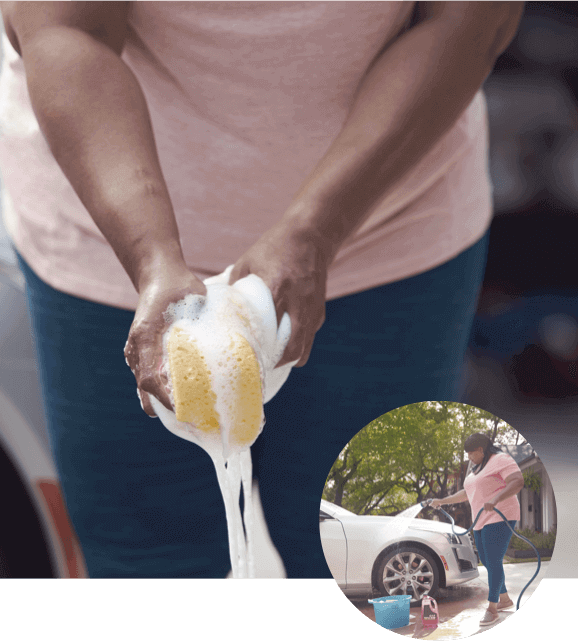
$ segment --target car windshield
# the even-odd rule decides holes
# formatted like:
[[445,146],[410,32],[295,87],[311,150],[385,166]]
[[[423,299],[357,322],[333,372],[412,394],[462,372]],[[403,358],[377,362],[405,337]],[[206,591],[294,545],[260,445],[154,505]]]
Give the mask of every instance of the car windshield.
[[322,499],[321,505],[321,509],[329,510],[337,514],[348,515],[354,515],[356,514],[342,507],[326,501]]

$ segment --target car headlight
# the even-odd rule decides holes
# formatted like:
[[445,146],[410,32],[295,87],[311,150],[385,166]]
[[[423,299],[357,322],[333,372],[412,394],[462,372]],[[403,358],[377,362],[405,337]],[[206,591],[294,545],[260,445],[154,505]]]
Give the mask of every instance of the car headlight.
[[445,533],[445,535],[449,543],[461,545],[463,543],[462,542],[459,536],[455,535],[456,534]]

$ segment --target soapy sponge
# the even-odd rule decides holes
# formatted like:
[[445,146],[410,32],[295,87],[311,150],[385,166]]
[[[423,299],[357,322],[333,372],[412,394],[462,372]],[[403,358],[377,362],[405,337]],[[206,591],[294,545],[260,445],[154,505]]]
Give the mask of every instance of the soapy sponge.
[[231,416],[233,420],[232,432],[229,437],[230,442],[240,446],[248,446],[252,444],[260,433],[263,419],[263,401],[259,366],[254,351],[246,339],[238,333],[233,333],[229,349],[235,365],[235,374],[230,405]]
[[200,430],[207,432],[219,431],[219,418],[215,408],[216,396],[211,383],[209,368],[194,339],[182,329],[174,327],[169,335],[168,344],[169,364],[177,419],[183,422],[192,423]]
[[[259,435],[263,422],[263,398],[259,365],[254,350],[245,338],[238,333],[231,331],[226,352],[227,358],[217,358],[208,350],[206,356],[193,336],[181,328],[173,326],[168,339],[168,355],[176,418],[180,421],[190,423],[205,433],[227,431],[226,442],[237,447],[249,447]],[[222,399],[217,399],[217,391]]]

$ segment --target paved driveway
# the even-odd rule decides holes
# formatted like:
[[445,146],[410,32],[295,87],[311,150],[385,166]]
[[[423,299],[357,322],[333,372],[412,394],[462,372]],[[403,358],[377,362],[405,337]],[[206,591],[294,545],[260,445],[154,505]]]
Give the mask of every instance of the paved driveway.
[[[497,625],[515,612],[515,605],[511,610],[502,612],[497,623],[491,626],[480,627],[479,622],[485,611],[487,604],[487,593],[488,589],[486,568],[479,567],[480,577],[459,587],[441,590],[437,598],[440,618],[440,624],[437,629],[427,635],[424,630],[420,635],[421,613],[420,607],[410,609],[410,622],[408,626],[394,630],[399,634],[407,637],[426,638],[430,640],[454,640],[468,637],[487,630]],[[504,566],[508,591],[515,604],[522,589],[536,571],[536,562],[516,564],[508,564]],[[549,562],[544,562],[537,577],[524,593],[521,606],[522,608],[548,570]],[[373,606],[366,601],[351,600],[353,604],[366,616],[375,621]]]

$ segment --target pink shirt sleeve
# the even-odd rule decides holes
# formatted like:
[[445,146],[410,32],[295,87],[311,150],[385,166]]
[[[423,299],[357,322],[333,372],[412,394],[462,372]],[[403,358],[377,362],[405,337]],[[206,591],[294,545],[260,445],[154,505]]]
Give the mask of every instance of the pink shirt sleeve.
[[[471,473],[464,482],[464,486],[472,512],[472,522],[476,517],[479,511],[485,503],[491,501],[506,485],[505,479],[514,473],[521,471],[514,459],[508,453],[499,453],[490,458],[483,470],[477,475]],[[508,520],[518,521],[520,517],[520,506],[516,495],[496,503],[496,508],[501,511]],[[479,530],[487,524],[501,522],[503,518],[494,511],[483,511],[475,526],[475,530]]]

